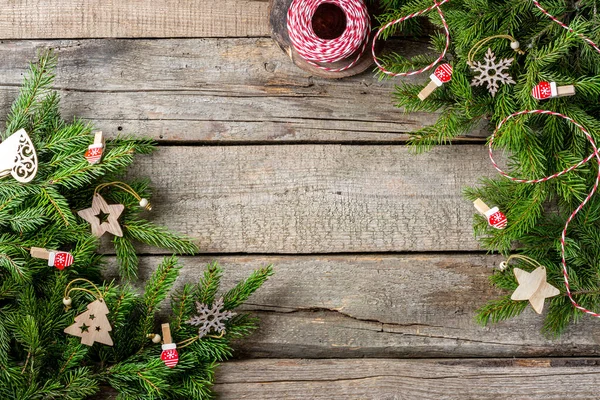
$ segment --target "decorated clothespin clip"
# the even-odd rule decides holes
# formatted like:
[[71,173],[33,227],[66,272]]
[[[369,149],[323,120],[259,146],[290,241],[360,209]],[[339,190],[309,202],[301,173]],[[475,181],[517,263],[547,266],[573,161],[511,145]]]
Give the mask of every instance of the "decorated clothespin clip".
[[430,75],[431,82],[421,90],[417,97],[422,101],[426,99],[434,90],[451,80],[453,70],[451,65],[446,63],[438,66],[432,75]]
[[88,160],[89,164],[93,165],[99,163],[102,157],[105,144],[102,131],[95,131],[94,143],[88,147],[88,149],[85,154],[85,158]]
[[177,350],[177,345],[172,342],[170,327],[169,323],[165,323],[161,325],[162,331],[163,341],[162,348],[161,359],[165,364],[168,368],[173,368],[177,365],[179,360],[179,356]]
[[539,100],[543,100],[551,98],[576,95],[575,88],[573,85],[561,86],[557,86],[556,82],[550,82],[542,81],[532,89],[532,95],[535,99]]
[[42,248],[32,247],[30,251],[31,256],[35,258],[43,259],[48,260],[48,266],[53,266],[60,270],[61,270],[72,265],[74,261],[73,257],[70,253],[62,251],[49,250]]
[[37,174],[38,164],[37,154],[34,146],[30,138],[24,129],[20,129],[5,140],[0,145],[0,179],[10,175],[19,182],[23,183],[27,183],[33,180]]
[[505,215],[496,207],[490,208],[480,199],[475,199],[474,204],[475,208],[483,215],[485,216],[487,220],[489,225],[497,229],[504,229],[507,224],[507,219]]

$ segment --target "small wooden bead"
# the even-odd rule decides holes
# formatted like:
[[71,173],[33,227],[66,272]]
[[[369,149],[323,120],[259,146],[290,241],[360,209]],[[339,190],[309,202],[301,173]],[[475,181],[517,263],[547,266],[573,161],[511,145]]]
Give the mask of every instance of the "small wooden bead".
[[149,202],[147,199],[143,198],[142,198],[139,204],[141,206],[139,207],[146,208],[148,206]]
[[511,41],[511,45],[510,43],[512,49],[515,50],[519,49],[520,45],[521,44],[517,41],[513,41],[512,43]]
[[161,335],[157,334],[155,334],[152,339],[152,342],[157,344],[161,342],[162,338],[161,339]]
[[72,304],[72,299],[70,298],[63,298],[63,304],[68,307]]

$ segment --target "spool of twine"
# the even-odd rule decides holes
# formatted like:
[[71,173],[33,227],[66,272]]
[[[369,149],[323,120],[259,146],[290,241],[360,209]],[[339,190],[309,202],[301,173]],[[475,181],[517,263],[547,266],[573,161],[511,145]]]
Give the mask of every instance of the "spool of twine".
[[[371,22],[367,7],[364,0],[293,0],[287,14],[287,27],[291,44],[299,55],[311,65],[329,72],[341,72],[353,67],[359,61],[367,46],[371,30]],[[335,67],[330,64],[347,60],[347,64],[341,67]]]

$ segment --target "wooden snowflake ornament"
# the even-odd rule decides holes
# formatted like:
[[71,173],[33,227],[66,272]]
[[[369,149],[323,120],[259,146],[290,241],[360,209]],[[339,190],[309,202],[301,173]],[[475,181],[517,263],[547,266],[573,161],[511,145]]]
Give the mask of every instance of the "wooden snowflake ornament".
[[119,237],[123,237],[123,233],[120,225],[118,219],[124,210],[124,205],[120,204],[114,204],[110,205],[103,199],[101,195],[96,193],[93,198],[92,207],[78,212],[78,215],[91,224],[92,230],[92,234],[95,236],[100,237],[107,232]]
[[86,345],[91,346],[96,342],[110,346],[114,345],[109,333],[112,329],[108,320],[107,315],[109,311],[103,299],[98,299],[87,306],[88,311],[78,315],[75,319],[75,323],[64,329],[65,333],[82,338],[81,343]]
[[519,285],[517,289],[512,293],[511,299],[516,301],[525,300],[529,300],[529,301],[536,313],[541,314],[543,310],[544,299],[556,296],[561,293],[557,288],[551,285],[546,282],[546,267],[540,266],[530,273],[518,268],[514,268],[514,273]]
[[515,84],[515,82],[506,70],[510,67],[514,59],[515,58],[503,59],[497,62],[495,54],[492,52],[491,48],[488,48],[483,62],[468,62],[473,71],[480,74],[474,78],[470,86],[480,86],[485,83],[490,94],[494,97],[498,90],[500,84]]

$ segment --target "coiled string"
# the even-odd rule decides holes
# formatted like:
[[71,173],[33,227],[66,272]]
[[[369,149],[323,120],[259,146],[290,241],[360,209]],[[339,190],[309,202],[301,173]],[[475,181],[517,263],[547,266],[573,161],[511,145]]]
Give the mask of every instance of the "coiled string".
[[[389,22],[378,30],[374,37],[372,45],[372,56],[378,68],[385,74],[391,76],[399,76],[401,77],[410,76],[422,73],[429,70],[437,64],[444,58],[449,47],[450,37],[449,28],[445,19],[444,14],[440,8],[440,6],[451,0],[443,0],[439,2],[435,1],[433,5],[423,10],[421,10],[411,14]],[[444,49],[437,59],[427,66],[418,70],[401,73],[395,73],[386,69],[380,62],[377,57],[375,52],[377,40],[383,31],[394,25],[401,23],[407,20],[422,15],[434,9],[436,10],[441,19],[443,25],[445,37],[446,40]]]
[[[531,184],[545,182],[565,174],[583,165],[595,157],[599,166],[596,180],[592,189],[583,201],[572,213],[567,220],[563,229],[561,236],[561,255],[563,274],[567,294],[574,307],[594,317],[600,317],[600,313],[593,312],[578,304],[572,295],[569,283],[569,276],[565,257],[566,233],[569,225],[574,218],[596,192],[600,181],[600,157],[595,142],[592,137],[584,127],[569,117],[560,113],[547,110],[526,110],[514,113],[505,118],[500,122],[491,136],[489,142],[489,157],[495,169],[503,176],[515,182]],[[544,114],[561,117],[574,125],[581,130],[593,148],[593,153],[588,156],[576,164],[552,175],[537,179],[530,180],[512,177],[505,172],[498,166],[493,157],[493,143],[496,136],[503,125],[510,119],[525,114]]]
[[[287,19],[287,27],[291,43],[299,55],[310,64],[318,68],[332,72],[340,72],[353,67],[360,59],[366,48],[371,31],[371,20],[364,0],[294,0],[288,10]],[[325,39],[318,36],[313,27],[313,19],[318,7],[324,4],[331,4],[340,8],[346,16],[345,29],[341,35],[332,39]],[[348,65],[338,68],[319,64],[323,63],[333,63],[348,59],[355,54],[355,58]]]

